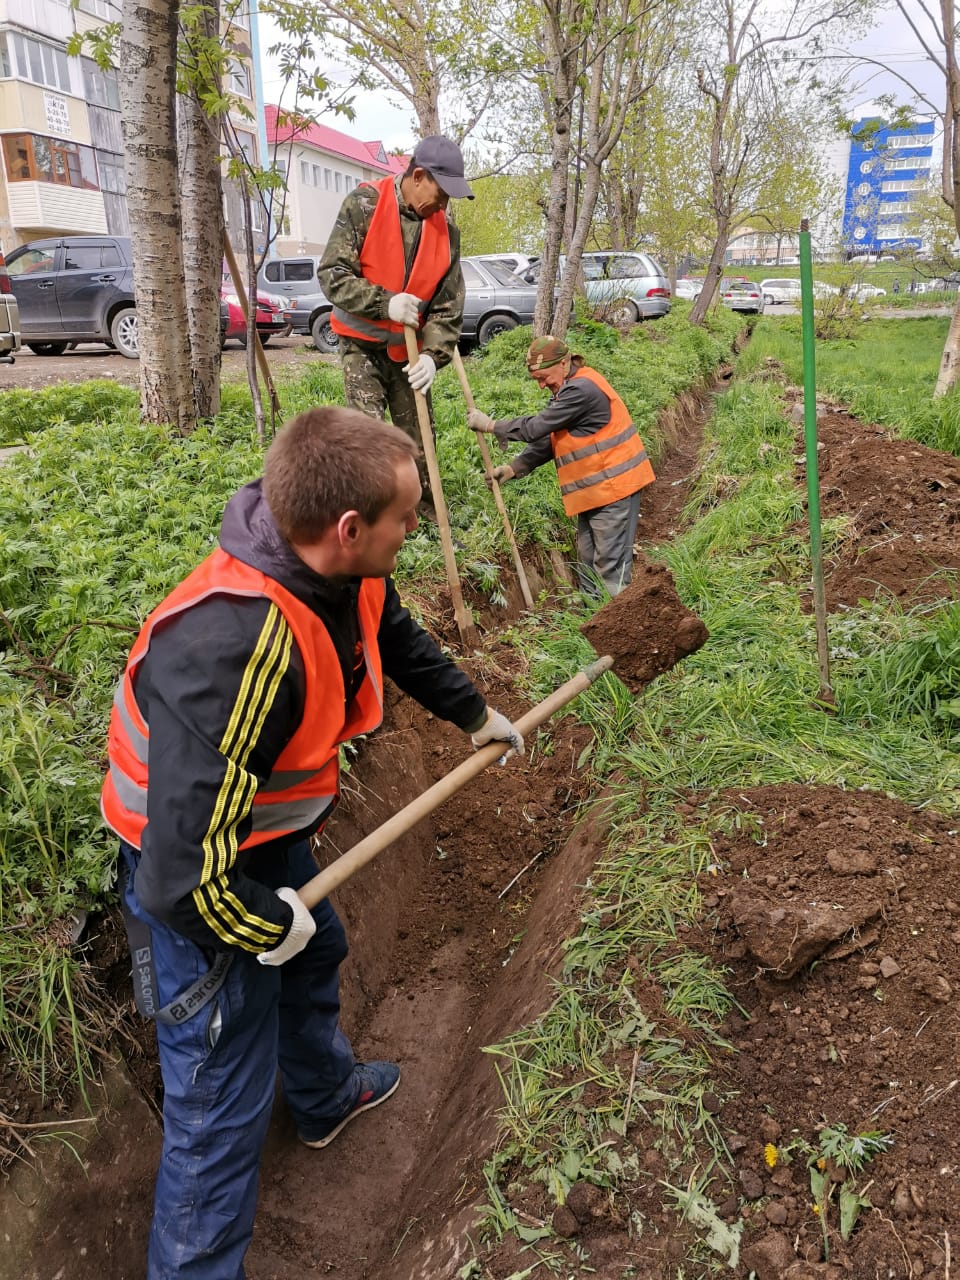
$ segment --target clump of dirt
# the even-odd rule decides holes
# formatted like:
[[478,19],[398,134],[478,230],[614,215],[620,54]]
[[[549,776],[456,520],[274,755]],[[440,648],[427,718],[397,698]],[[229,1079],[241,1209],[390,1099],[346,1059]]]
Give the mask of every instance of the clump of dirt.
[[[909,604],[941,598],[951,593],[942,571],[960,574],[960,458],[913,442],[888,438],[881,427],[863,423],[835,405],[818,417],[820,496],[823,517],[850,516],[851,522],[838,549],[827,559],[825,576],[828,607],[833,610],[883,593]],[[805,465],[801,457],[797,464],[798,483],[805,483]]]
[[707,628],[702,621],[681,603],[669,570],[663,565],[650,561],[641,551],[635,557],[633,578],[629,586],[600,610],[580,629],[599,654],[613,656],[615,673],[634,692],[639,692],[655,678],[701,647],[708,638]]

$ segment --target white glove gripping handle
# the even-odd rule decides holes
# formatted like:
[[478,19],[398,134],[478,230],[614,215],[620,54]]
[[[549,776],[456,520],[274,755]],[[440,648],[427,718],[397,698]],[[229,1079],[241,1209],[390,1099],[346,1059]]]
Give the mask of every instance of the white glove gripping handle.
[[289,932],[279,946],[273,950],[259,954],[256,958],[261,965],[278,966],[300,953],[316,932],[316,923],[310,911],[293,888],[283,887],[276,890],[277,896],[293,908],[294,917]]
[[521,734],[505,715],[488,707],[487,719],[478,731],[471,735],[471,740],[475,748],[479,748],[488,743],[495,741],[501,741],[509,745],[509,749],[501,758],[501,764],[513,754],[523,755],[525,750],[524,740]]
[[413,294],[402,292],[392,296],[388,302],[388,317],[396,323],[418,327],[420,322],[419,309],[420,300]]
[[424,395],[429,391],[436,373],[436,364],[432,357],[426,353],[422,353],[416,363],[412,365],[408,363],[403,369],[407,373],[409,382],[412,388]]

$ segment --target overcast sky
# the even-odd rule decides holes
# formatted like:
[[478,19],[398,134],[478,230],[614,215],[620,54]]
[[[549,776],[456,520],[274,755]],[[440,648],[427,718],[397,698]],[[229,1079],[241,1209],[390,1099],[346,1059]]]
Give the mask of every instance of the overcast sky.
[[[873,98],[881,94],[892,94],[903,105],[912,105],[914,95],[904,80],[926,95],[938,110],[942,106],[944,95],[943,75],[929,62],[917,36],[898,9],[892,7],[867,38],[851,45],[849,51],[885,64],[891,71],[865,65],[857,70],[854,78],[861,84],[861,91],[855,92],[849,106],[856,106],[866,98]],[[908,7],[915,24],[920,32],[936,50],[934,34],[923,14],[920,4],[912,0]]]
[[[923,92],[939,107],[944,95],[943,78],[929,63],[917,38],[904,17],[892,6],[868,37],[847,47],[846,51],[887,64],[895,74],[865,65],[852,76],[848,109],[852,112],[855,107],[882,94],[891,94],[902,104],[911,106],[913,95],[903,80],[910,82]],[[383,93],[358,93],[355,100],[356,118],[352,123],[344,117],[331,115],[323,122],[364,140],[380,139],[390,149],[410,150],[417,137],[416,123],[409,105],[394,106]],[[261,17],[260,28],[265,102],[276,102],[282,89],[282,82],[265,51],[279,38],[273,25]],[[911,9],[917,24],[924,33],[930,32],[918,0],[911,0]],[[345,84],[349,78],[347,73],[332,64],[327,67],[327,74]]]

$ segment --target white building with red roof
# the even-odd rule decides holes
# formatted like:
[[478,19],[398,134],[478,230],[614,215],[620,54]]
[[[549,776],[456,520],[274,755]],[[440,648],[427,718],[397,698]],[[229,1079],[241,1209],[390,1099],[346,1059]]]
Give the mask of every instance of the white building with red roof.
[[323,251],[345,195],[363,182],[371,182],[405,170],[408,158],[388,155],[380,141],[365,142],[325,125],[299,121],[272,105],[265,107],[268,153],[276,156],[276,164],[286,181],[286,195],[281,215],[282,191],[274,196],[275,215],[280,223],[280,232],[271,251],[276,256],[319,254]]

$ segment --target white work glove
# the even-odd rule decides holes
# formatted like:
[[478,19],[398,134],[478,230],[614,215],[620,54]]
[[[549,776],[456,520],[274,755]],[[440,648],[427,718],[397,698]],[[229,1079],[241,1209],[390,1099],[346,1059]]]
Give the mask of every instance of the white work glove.
[[501,485],[507,481],[514,479],[516,474],[511,465],[501,465],[493,468],[491,473],[485,474],[484,480],[488,488],[492,489],[492,485],[494,480]]
[[513,754],[523,755],[525,751],[524,740],[521,734],[506,716],[488,707],[486,720],[480,728],[471,734],[471,740],[475,750],[493,741],[502,741],[509,744],[509,748],[500,759],[499,763],[503,763]]
[[403,292],[392,295],[388,303],[388,318],[397,323],[414,327],[418,327],[420,320],[419,308],[421,300],[412,294]]
[[407,374],[408,380],[413,390],[419,392],[425,396],[430,389],[436,373],[436,364],[433,358],[427,353],[421,353],[417,362],[413,365],[409,364],[405,365],[403,371]]
[[468,412],[467,419],[467,424],[469,428],[479,433],[492,433],[494,430],[495,420],[489,415],[478,409],[474,408]]
[[275,890],[278,897],[292,907],[294,915],[292,924],[288,933],[278,947],[273,950],[259,954],[256,958],[261,965],[278,966],[300,953],[316,932],[316,923],[311,913],[296,891],[288,886]]

